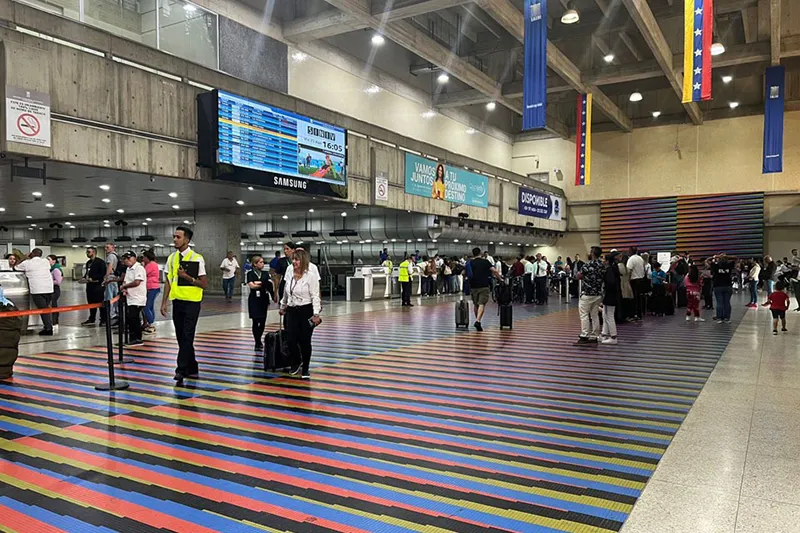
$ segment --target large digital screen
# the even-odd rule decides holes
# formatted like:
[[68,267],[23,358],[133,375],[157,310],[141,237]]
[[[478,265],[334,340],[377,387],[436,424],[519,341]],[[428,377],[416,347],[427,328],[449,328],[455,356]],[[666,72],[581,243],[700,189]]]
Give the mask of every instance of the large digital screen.
[[[216,157],[212,164],[215,168],[214,178],[309,193],[343,197],[347,197],[346,160],[346,147],[347,137],[345,129],[298,114],[223,91],[215,91],[198,96],[199,149],[215,148]],[[201,154],[200,163],[211,163],[210,158]],[[215,134],[215,139],[203,138]]]

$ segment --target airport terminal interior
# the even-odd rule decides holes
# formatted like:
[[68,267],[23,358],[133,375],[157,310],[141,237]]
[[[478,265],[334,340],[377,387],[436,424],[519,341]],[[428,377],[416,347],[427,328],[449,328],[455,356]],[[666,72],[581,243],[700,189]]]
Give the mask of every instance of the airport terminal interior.
[[7,533],[445,533],[800,533],[800,1],[779,0],[0,0],[0,49],[5,115],[0,121],[0,531]]

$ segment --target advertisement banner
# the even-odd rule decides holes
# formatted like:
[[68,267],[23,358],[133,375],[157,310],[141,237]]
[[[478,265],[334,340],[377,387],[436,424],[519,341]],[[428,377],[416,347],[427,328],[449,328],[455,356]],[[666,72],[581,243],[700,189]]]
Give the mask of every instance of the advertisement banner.
[[486,208],[488,207],[488,178],[484,176],[453,166],[414,155],[405,153],[405,193],[455,203]]
[[784,99],[785,77],[785,66],[773,66],[766,69],[765,81],[766,85],[763,146],[763,173],[777,173],[782,172],[783,140],[784,134]]
[[564,198],[530,189],[520,187],[518,198],[518,211],[520,215],[529,216],[559,221],[562,219],[562,214],[564,206]]
[[524,58],[523,93],[523,130],[542,129],[546,126],[547,73],[547,0],[525,0]]

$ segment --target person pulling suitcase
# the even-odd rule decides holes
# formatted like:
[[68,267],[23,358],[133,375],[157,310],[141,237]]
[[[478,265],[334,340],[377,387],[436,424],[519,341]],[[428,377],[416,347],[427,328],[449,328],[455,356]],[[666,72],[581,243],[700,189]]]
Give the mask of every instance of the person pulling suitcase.
[[483,258],[479,247],[472,249],[473,257],[470,263],[470,268],[471,274],[470,283],[471,295],[474,307],[475,317],[474,327],[478,331],[483,331],[481,322],[485,311],[485,307],[489,300],[490,296],[490,280],[492,275],[502,283],[503,279],[501,274],[497,270],[487,259]]

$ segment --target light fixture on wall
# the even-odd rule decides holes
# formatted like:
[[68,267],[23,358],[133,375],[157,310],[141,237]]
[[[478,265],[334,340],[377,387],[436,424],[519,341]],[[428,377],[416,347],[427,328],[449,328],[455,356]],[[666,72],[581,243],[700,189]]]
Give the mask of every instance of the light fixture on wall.
[[564,24],[572,24],[577,23],[580,19],[579,13],[575,7],[574,1],[570,0],[567,4],[567,10],[563,14],[560,21]]
[[385,39],[382,35],[378,34],[374,34],[372,37],[371,41],[374,46],[381,46],[385,43]]
[[630,95],[629,100],[632,102],[639,102],[643,100],[643,97],[641,93],[637,91],[635,91]]
[[446,72],[442,72],[437,78],[437,82],[441,85],[448,83],[450,78],[448,74]]

